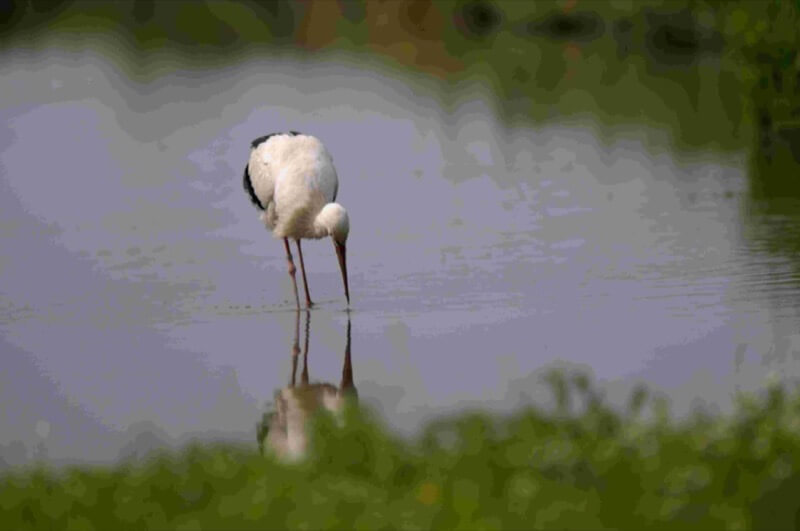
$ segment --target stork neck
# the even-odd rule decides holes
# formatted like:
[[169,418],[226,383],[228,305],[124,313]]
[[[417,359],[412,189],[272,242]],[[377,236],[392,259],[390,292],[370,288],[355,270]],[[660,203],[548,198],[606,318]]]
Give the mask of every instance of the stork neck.
[[347,239],[347,235],[349,231],[349,222],[346,210],[340,205],[334,202],[330,202],[325,205],[316,217],[314,223],[314,229],[318,238],[326,236],[332,236],[339,241],[343,242]]
[[332,221],[329,216],[324,215],[322,210],[316,217],[313,224],[314,236],[317,238],[323,238],[331,235],[332,229]]

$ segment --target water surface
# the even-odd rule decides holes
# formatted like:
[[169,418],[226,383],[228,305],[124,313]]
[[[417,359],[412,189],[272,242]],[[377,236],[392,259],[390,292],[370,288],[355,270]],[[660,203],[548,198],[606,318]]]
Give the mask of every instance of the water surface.
[[[736,390],[759,388],[772,371],[789,381],[799,375],[800,336],[796,332],[800,292],[796,260],[776,242],[775,233],[797,233],[796,208],[775,212],[750,197],[745,155],[680,157],[640,141],[646,132],[634,125],[613,141],[603,142],[589,125],[504,126],[480,93],[465,92],[451,111],[444,111],[430,88],[341,62],[252,61],[218,71],[176,71],[137,85],[99,55],[46,51],[6,56],[0,70],[0,236],[0,402],[0,463],[15,464],[37,456],[55,461],[109,461],[167,441],[178,444],[191,438],[244,440],[255,445],[255,425],[291,373],[296,315],[281,242],[269,236],[242,189],[241,178],[251,139],[275,131],[296,130],[319,136],[332,152],[340,177],[340,201],[350,212],[349,268],[352,299],[352,370],[360,401],[379,410],[391,427],[409,434],[433,416],[475,407],[506,412],[544,396],[538,376],[553,363],[590,369],[619,404],[633,384],[644,380],[665,393],[678,413],[697,406],[726,410]],[[348,317],[332,243],[306,243],[304,250],[315,307],[309,332],[310,379],[337,383],[341,375]]]

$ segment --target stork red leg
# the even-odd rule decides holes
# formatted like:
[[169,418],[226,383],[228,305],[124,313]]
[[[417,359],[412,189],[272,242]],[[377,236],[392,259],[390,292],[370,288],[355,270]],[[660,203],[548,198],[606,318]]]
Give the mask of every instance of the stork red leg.
[[299,239],[297,239],[296,242],[299,256],[300,260],[302,277],[306,296],[307,307],[310,308],[314,305],[311,300],[305,272],[304,261],[301,247],[301,243]]
[[299,309],[300,306],[297,286],[295,272],[296,274],[296,268],[294,264],[289,244],[287,238],[284,238],[284,242],[287,255],[288,263],[288,272],[292,279],[292,284],[295,296],[297,308]]

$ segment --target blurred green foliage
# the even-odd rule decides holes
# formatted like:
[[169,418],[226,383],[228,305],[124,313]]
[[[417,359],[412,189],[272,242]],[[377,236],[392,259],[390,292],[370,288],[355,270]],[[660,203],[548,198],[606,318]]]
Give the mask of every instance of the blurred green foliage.
[[742,396],[732,417],[697,414],[680,422],[671,419],[663,402],[649,398],[646,388],[633,391],[627,411],[619,412],[607,406],[587,376],[551,372],[549,380],[558,404],[553,412],[531,407],[505,419],[474,412],[433,421],[413,443],[394,437],[369,414],[354,407],[346,410],[344,428],[329,414],[320,414],[311,422],[312,444],[307,460],[287,465],[250,449],[223,445],[189,447],[179,453],[157,454],[145,462],[103,467],[51,470],[43,466],[9,472],[0,478],[0,527],[16,529],[106,529],[337,528],[360,529],[405,528],[469,529],[584,528],[798,529],[800,519],[800,393],[770,385],[762,397]]
[[82,0],[9,0],[0,6],[0,49],[37,49],[54,45],[75,49],[96,48],[117,60],[133,80],[146,80],[163,70],[163,54],[184,68],[210,68],[254,56],[292,54],[299,59],[330,52],[349,55],[355,60],[402,70],[406,74],[435,80],[442,84],[438,95],[446,106],[459,103],[453,86],[478,82],[487,86],[506,121],[579,119],[612,127],[643,123],[670,131],[676,147],[731,150],[761,145],[770,160],[787,145],[798,146],[793,136],[800,115],[799,48],[800,6],[799,0],[724,1],[720,0],[556,0],[531,2],[512,0],[412,0],[389,2],[358,0],[288,0],[221,2],[132,0],[113,2]]

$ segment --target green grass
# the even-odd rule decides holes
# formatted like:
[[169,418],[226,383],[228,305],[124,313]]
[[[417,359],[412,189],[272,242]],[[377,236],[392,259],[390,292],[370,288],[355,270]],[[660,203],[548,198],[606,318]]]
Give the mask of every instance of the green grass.
[[633,394],[628,410],[618,413],[605,405],[586,377],[551,374],[551,384],[560,405],[553,412],[530,408],[503,419],[475,412],[430,423],[414,442],[395,437],[370,415],[350,407],[343,429],[328,415],[314,419],[309,459],[290,466],[262,456],[255,450],[230,446],[193,446],[176,453],[160,454],[143,463],[103,467],[51,470],[43,466],[13,471],[0,477],[0,528],[110,529],[172,528],[177,529],[285,528],[298,529],[345,528],[349,529],[414,528],[457,529],[590,528],[798,529],[800,520],[800,393],[772,386],[761,397],[742,397],[733,416],[719,417],[698,414],[679,422],[670,419],[663,405],[648,399],[644,389]]

